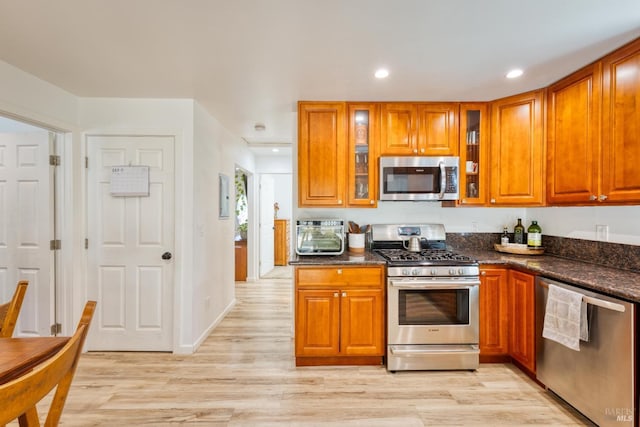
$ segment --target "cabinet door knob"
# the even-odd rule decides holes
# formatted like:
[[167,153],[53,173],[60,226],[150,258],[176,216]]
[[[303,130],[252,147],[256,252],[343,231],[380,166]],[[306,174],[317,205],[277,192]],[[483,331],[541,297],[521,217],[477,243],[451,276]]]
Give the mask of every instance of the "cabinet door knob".
[[487,275],[486,274],[486,271],[482,271],[479,273],[483,276]]
[[342,292],[342,297],[347,297],[347,293],[346,292]]
[[606,195],[602,194],[599,196],[599,200],[602,201],[606,200],[608,197]]
[[370,204],[373,205],[375,203],[374,200],[370,200]]
[[496,202],[496,201],[493,197],[490,201],[490,203],[495,204]]
[[342,269],[337,269],[337,274],[342,274]]
[[590,195],[589,198],[590,201],[594,201],[598,198],[594,195]]
[[337,202],[338,204],[342,204],[343,203],[341,199],[340,198]]
[[339,295],[339,293],[337,292],[336,293],[335,291],[334,296],[336,299]]

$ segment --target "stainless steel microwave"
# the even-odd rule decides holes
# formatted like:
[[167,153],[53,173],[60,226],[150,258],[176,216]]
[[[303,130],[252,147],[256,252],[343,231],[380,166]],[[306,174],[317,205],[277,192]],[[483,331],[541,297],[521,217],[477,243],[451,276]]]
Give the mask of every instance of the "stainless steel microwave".
[[406,201],[432,201],[455,200],[459,198],[458,184],[459,180],[459,157],[453,156],[444,156],[440,157],[424,156],[396,157],[382,156],[380,160],[380,177],[379,200]]

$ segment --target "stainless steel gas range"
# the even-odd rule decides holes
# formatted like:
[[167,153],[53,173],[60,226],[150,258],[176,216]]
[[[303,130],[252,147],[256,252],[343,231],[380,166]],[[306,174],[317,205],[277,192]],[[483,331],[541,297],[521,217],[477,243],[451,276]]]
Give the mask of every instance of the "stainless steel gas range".
[[372,249],[387,261],[387,367],[388,371],[411,370],[451,370],[456,369],[475,370],[479,363],[479,268],[476,261],[466,256],[447,250],[445,229],[442,224],[396,225],[372,225]]

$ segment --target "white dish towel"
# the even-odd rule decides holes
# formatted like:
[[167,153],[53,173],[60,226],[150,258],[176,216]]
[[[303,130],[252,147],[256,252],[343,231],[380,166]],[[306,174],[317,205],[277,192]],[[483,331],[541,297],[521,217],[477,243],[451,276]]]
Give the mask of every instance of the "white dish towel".
[[589,337],[588,332],[587,309],[587,305],[582,299],[582,294],[550,284],[548,286],[548,297],[545,312],[543,331],[543,337],[557,342],[567,347],[576,351],[580,351],[580,340],[588,341]]

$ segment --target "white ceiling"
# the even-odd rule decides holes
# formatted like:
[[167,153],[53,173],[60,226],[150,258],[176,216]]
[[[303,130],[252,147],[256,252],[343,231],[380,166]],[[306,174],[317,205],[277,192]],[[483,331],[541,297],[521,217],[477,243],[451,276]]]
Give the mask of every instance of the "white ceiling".
[[[291,143],[294,139],[297,100],[404,100],[459,101],[490,100],[546,85],[640,35],[640,0],[192,0],[0,0],[0,59],[82,97],[195,98],[232,133],[252,143]],[[507,81],[503,76],[511,67],[522,67],[526,74],[516,81]],[[374,80],[373,71],[383,65],[392,73],[386,80]],[[263,122],[267,130],[256,133],[254,124]]]

